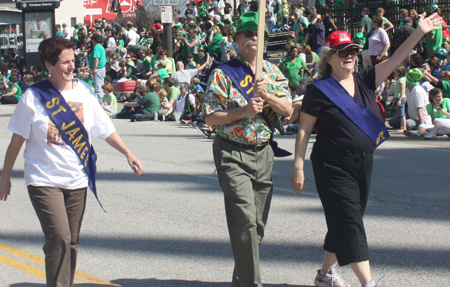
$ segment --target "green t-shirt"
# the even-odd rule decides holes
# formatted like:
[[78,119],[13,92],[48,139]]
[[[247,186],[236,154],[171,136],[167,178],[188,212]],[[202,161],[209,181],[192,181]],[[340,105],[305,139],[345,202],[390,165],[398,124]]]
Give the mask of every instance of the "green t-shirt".
[[302,59],[297,57],[295,62],[295,64],[291,58],[289,58],[282,62],[279,67],[282,69],[284,68],[285,70],[284,74],[289,81],[289,85],[291,85],[295,83],[300,79],[301,79],[301,68],[303,67],[307,68],[305,63]]
[[153,114],[159,110],[160,106],[160,98],[159,98],[157,93],[153,92],[148,92],[150,93],[145,94],[142,98],[137,101],[137,104],[143,107],[144,111],[144,114]]
[[368,38],[368,34],[372,29],[372,20],[367,16],[363,16],[361,20],[361,27],[364,27],[364,33],[363,33],[367,40]]
[[[443,38],[442,33],[442,29],[438,29],[440,30],[433,30],[429,33],[435,35],[435,38],[433,39],[429,39],[429,37],[427,35],[426,38],[425,49],[428,51],[435,51],[442,46],[442,42]],[[438,27],[442,27],[441,23],[435,26]]]
[[390,25],[391,23],[387,18],[383,17],[382,18],[382,27],[383,29],[387,29]]
[[443,88],[442,90],[444,99],[445,98],[450,98],[450,81],[442,81]]
[[16,93],[12,96],[16,99],[19,100],[21,99],[22,91],[18,83],[15,84],[9,88],[8,93],[11,92],[12,89],[15,88],[17,89]]
[[168,92],[167,96],[168,100],[176,100],[176,99],[180,93],[180,90],[177,88],[173,86],[173,88],[172,86]]
[[[394,97],[395,99],[399,99],[401,95],[402,90],[401,88],[401,84],[403,84],[406,88],[406,81],[405,77],[400,77],[402,78],[397,79],[394,91]],[[404,94],[402,98],[405,98],[406,96],[406,94]]]
[[109,106],[112,99],[113,103],[112,110],[116,112],[117,112],[117,101],[116,96],[112,93],[108,93],[110,94],[105,94],[103,97],[103,102],[107,105]]
[[[123,48],[124,46],[124,41],[121,39],[118,40],[116,45],[119,46],[120,43],[122,45],[119,47]],[[120,49],[116,49],[115,53],[119,54],[120,56]]]
[[55,34],[56,37],[62,37],[62,31],[61,30],[57,30]]
[[93,66],[94,58],[99,58],[99,60],[97,68],[98,69],[105,67],[107,61],[106,60],[106,52],[104,48],[101,44],[96,44],[89,59],[89,66],[91,70],[93,70]]
[[166,68],[160,68],[162,69],[158,69],[156,72],[159,76],[161,80],[161,82],[164,82],[164,79],[169,77],[169,76],[168,72]]
[[318,63],[320,60],[319,56],[315,53],[316,52],[311,51],[310,55],[306,54],[305,53],[306,63],[312,63],[314,60],[315,64],[319,64]]
[[90,77],[85,77],[87,78],[82,78],[82,81],[86,82],[86,84],[87,82],[89,86],[93,87],[94,83],[93,80],[90,79]]
[[[445,114],[438,113],[438,111],[437,110],[433,108],[433,103],[429,103],[426,107],[428,113],[433,119],[438,118],[447,119],[447,116],[443,115]],[[442,110],[445,112],[450,112],[450,99],[448,98],[443,98],[441,101],[442,106]]]

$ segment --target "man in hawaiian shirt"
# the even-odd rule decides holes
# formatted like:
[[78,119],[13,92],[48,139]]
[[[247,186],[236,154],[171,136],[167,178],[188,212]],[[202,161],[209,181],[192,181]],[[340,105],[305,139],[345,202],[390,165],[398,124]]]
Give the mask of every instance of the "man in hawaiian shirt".
[[[274,152],[269,144],[272,132],[261,114],[263,110],[264,101],[279,115],[287,116],[291,115],[291,98],[288,86],[288,81],[276,66],[264,60],[263,65],[263,76],[254,82],[253,91],[260,97],[253,97],[247,101],[235,84],[245,85],[247,80],[252,85],[251,76],[240,77],[239,83],[234,83],[230,78],[220,67],[212,71],[208,83],[202,114],[207,124],[213,126],[216,132],[213,147],[214,159],[221,188],[224,193],[226,217],[235,263],[232,286],[237,287],[262,286],[259,265],[259,245],[263,237],[271,201],[273,186],[271,175],[274,161]],[[243,15],[234,38],[239,47],[238,54],[238,60],[255,72],[257,43],[257,12],[248,12]]]

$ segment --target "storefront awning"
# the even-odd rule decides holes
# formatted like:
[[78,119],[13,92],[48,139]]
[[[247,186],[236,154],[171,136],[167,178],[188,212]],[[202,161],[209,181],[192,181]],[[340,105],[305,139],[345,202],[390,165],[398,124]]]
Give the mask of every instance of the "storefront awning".
[[0,25],[5,25],[22,24],[22,11],[19,10],[15,8],[0,7]]

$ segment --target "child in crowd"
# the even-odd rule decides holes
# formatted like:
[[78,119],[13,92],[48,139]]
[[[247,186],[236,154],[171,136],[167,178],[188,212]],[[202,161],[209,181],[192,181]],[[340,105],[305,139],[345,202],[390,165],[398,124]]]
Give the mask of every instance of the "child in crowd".
[[110,83],[105,83],[102,87],[104,94],[101,105],[106,112],[107,114],[110,118],[114,117],[117,113],[117,100],[115,94],[113,93],[113,89]]
[[396,83],[394,91],[394,105],[396,108],[396,116],[395,114],[394,119],[400,118],[400,129],[397,130],[398,133],[403,133],[407,129],[406,122],[406,115],[405,111],[406,99],[406,95],[405,91],[406,87],[406,78],[405,80],[406,70],[402,64],[396,67],[394,72],[394,76],[396,80]]
[[189,53],[186,58],[186,62],[187,62],[185,69],[196,69],[197,65],[194,60],[194,58],[193,54]]

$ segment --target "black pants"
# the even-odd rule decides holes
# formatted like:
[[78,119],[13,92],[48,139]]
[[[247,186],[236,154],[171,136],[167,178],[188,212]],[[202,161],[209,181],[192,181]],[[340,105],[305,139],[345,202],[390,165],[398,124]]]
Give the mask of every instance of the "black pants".
[[3,104],[18,104],[18,100],[12,96],[2,96],[0,99],[0,103]]
[[369,153],[346,151],[326,151],[314,148],[311,157],[316,185],[325,213],[328,230],[325,240],[324,249],[329,252],[336,254],[337,259],[340,266],[369,260],[368,247],[362,216],[363,218],[368,199],[371,177],[373,162],[373,155],[370,151]]
[[133,111],[128,107],[124,107],[121,112],[116,114],[116,118],[121,119],[129,119],[135,114],[139,113],[144,114],[144,110],[140,107],[135,107]]

